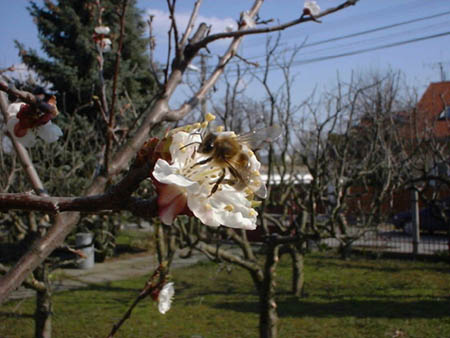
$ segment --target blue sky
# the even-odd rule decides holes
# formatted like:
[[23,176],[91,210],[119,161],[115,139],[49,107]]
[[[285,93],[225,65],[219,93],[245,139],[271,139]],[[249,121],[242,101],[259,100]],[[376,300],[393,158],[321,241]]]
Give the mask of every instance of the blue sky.
[[[314,88],[322,89],[331,87],[336,83],[337,73],[343,79],[347,79],[352,72],[362,72],[387,69],[400,70],[405,73],[405,82],[417,88],[421,94],[430,81],[440,81],[439,62],[450,71],[450,0],[360,0],[357,5],[322,19],[322,24],[308,23],[286,30],[282,37],[283,47],[291,48],[305,41],[310,44],[379,28],[376,32],[363,34],[354,37],[303,48],[296,58],[295,72],[298,76],[295,88],[299,102],[310,94]],[[27,46],[39,48],[36,29],[26,10],[27,0],[1,0],[0,5],[0,18],[3,28],[0,37],[0,69],[20,62],[12,41],[16,38]],[[200,11],[201,19],[212,25],[213,30],[222,31],[225,26],[238,20],[241,11],[249,9],[253,2],[249,0],[204,0]],[[165,0],[138,0],[138,6],[149,13],[156,14],[159,20],[155,21],[155,30],[158,44],[157,59],[165,61],[165,42],[167,38],[167,8]],[[274,19],[284,23],[300,16],[303,0],[266,0],[260,12],[261,19]],[[264,54],[265,37],[247,37],[239,51],[240,55],[256,60]],[[185,22],[195,1],[189,0],[179,0],[177,4],[179,25]],[[340,4],[340,0],[316,0],[322,9]],[[225,46],[224,41],[211,48],[212,61]],[[374,48],[381,48],[374,51],[336,58],[329,58],[337,55],[351,53]],[[390,48],[382,47],[421,38],[425,40]],[[275,70],[272,75],[272,82],[275,86],[281,82],[280,72]],[[249,89],[252,96],[257,96],[261,89],[252,84]],[[390,29],[384,27],[415,20],[419,21],[402,24]],[[442,33],[442,37],[428,38]],[[316,60],[312,62],[305,63],[306,60]],[[325,61],[316,61],[325,57]]]

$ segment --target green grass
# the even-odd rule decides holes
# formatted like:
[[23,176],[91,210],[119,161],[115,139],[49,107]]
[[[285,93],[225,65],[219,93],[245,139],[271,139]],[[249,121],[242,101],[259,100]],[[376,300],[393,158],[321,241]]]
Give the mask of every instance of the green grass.
[[[283,258],[277,276],[279,294],[277,298],[280,319],[279,326],[280,337],[392,337],[397,333],[402,337],[450,337],[450,266],[445,263],[416,262],[389,260],[369,260],[358,258],[351,261],[344,261],[316,254],[306,259],[306,271],[305,298],[298,299],[289,294],[290,277],[288,256]],[[258,300],[248,273],[236,267],[231,267],[231,273],[221,266],[210,263],[202,263],[191,267],[173,271],[176,293],[172,309],[165,315],[160,315],[154,302],[149,299],[142,301],[116,336],[127,337],[258,337]],[[59,293],[54,296],[54,337],[106,337],[114,323],[119,319],[145,282],[145,277],[132,280],[93,286],[88,289]],[[0,308],[0,337],[31,337],[33,333],[33,299],[20,302],[10,302]]]
[[119,232],[116,241],[116,255],[122,255],[126,253],[150,252],[154,251],[154,235],[148,231],[144,231],[136,229],[127,229]]

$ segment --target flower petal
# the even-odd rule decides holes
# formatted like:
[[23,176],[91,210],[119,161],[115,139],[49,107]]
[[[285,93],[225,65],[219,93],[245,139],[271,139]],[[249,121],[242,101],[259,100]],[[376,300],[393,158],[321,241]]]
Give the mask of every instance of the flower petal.
[[167,225],[171,225],[173,221],[178,214],[187,213],[187,201],[186,194],[184,190],[175,185],[165,184],[161,184],[157,183],[158,197],[158,213],[160,218],[163,223]]
[[26,103],[20,102],[16,103],[13,103],[9,105],[7,111],[10,117],[15,117],[20,110],[21,106],[25,104]]
[[205,186],[201,186],[206,191],[193,195],[188,195],[188,206],[195,216],[201,220],[203,224],[215,227],[222,225],[230,227],[251,230],[256,229],[257,212],[251,207],[251,203],[246,197],[244,191],[238,191],[231,187],[224,185],[221,190],[216,191],[213,195],[208,197],[209,188]]
[[312,16],[316,16],[320,14],[320,8],[316,1],[305,1],[304,7],[304,11],[308,14]]
[[245,24],[247,28],[254,28],[256,25],[255,21],[250,15],[247,11],[246,11],[242,13],[242,19]]
[[222,190],[217,192],[217,194],[211,202],[211,204],[215,211],[217,220],[223,225],[235,228],[240,228],[248,230],[253,230],[256,228],[257,212],[252,208],[251,203],[246,197],[245,193],[241,191],[237,191],[230,187],[224,186]]
[[165,284],[163,288],[161,290],[158,297],[158,309],[161,314],[164,314],[170,309],[174,294],[175,293],[174,288],[174,283],[172,282],[168,282],[170,283]]
[[14,149],[12,142],[10,138],[6,136],[3,136],[2,141],[2,149],[4,153],[9,154],[13,153]]
[[12,134],[23,146],[28,147],[33,147],[36,142],[36,137],[32,130],[27,130],[26,134],[25,135],[21,137],[17,137],[15,133],[15,126],[19,124],[19,120],[17,118],[13,117],[12,119],[11,117],[7,124],[7,128],[11,136]]
[[185,213],[186,207],[186,196],[183,194],[179,194],[176,198],[172,200],[172,203],[165,205],[167,206],[162,206],[158,205],[158,215],[162,223],[166,225],[171,225],[176,217],[177,215]]
[[203,224],[214,227],[219,227],[221,224],[219,220],[216,216],[215,211],[211,204],[209,202],[205,194],[202,195],[188,195],[188,207],[192,212]]
[[173,135],[171,144],[169,149],[173,159],[174,159],[174,163],[177,163],[178,167],[182,167],[186,163],[187,163],[194,153],[196,148],[194,145],[201,143],[201,136],[197,134],[190,134],[186,132],[178,132]]
[[154,178],[161,183],[170,184],[174,184],[181,187],[188,187],[197,183],[194,182],[175,172],[179,169],[175,165],[171,165],[166,161],[159,158],[155,165],[153,173]]
[[63,134],[62,130],[56,125],[50,121],[45,124],[41,126],[36,128],[36,132],[39,137],[43,139],[46,143],[52,143],[58,140],[60,136],[64,135]]
[[97,26],[96,28],[95,26],[94,32],[98,34],[102,34],[106,35],[110,33],[110,28],[107,26]]

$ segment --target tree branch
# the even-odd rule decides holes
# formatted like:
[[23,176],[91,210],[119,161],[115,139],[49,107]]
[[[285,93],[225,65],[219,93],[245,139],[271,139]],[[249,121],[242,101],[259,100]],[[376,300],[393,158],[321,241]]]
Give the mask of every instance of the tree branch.
[[[150,131],[158,124],[164,121],[174,121],[186,115],[214,84],[222,73],[225,66],[235,54],[243,36],[250,34],[265,33],[284,29],[304,21],[308,21],[304,17],[303,21],[295,20],[288,24],[260,30],[256,29],[211,35],[199,41],[191,40],[184,50],[182,59],[174,59],[171,72],[167,77],[164,87],[164,91],[159,94],[153,106],[149,109],[143,122],[132,138],[119,150],[111,160],[107,176],[97,176],[90,186],[86,191],[85,196],[90,196],[102,194],[111,178],[117,175],[128,167],[132,158],[148,138]],[[55,222],[44,237],[35,242],[32,247],[0,281],[0,302],[3,302],[11,291],[20,285],[27,275],[37,267],[55,248],[61,245],[68,234],[73,230],[79,219],[79,212],[63,212],[56,215]],[[185,69],[201,48],[206,47],[208,43],[227,37],[234,38],[228,49],[220,60],[216,68],[204,85],[191,100],[176,111],[170,111],[168,102],[181,80]],[[56,107],[50,106],[46,103],[39,100],[33,95],[10,87],[4,81],[0,81],[0,89],[21,99],[27,103],[35,105],[43,112],[57,113]],[[130,198],[129,191],[135,191],[131,188],[122,190],[118,188],[113,198],[122,198],[120,191],[132,202],[132,208],[137,211],[136,205],[143,204],[148,206],[150,201],[134,200]],[[355,4],[357,0],[349,1],[327,11],[316,17],[324,16],[351,5]],[[251,18],[255,16],[263,2],[262,0],[255,0],[249,14]]]
[[314,17],[310,16],[302,16],[297,19],[291,21],[283,24],[270,27],[263,28],[245,29],[240,29],[237,31],[231,32],[227,32],[219,33],[207,36],[202,40],[194,44],[191,44],[190,48],[197,50],[206,47],[210,43],[217,40],[227,38],[237,38],[242,37],[246,35],[251,35],[265,33],[269,33],[284,30],[288,28],[305,22],[314,21],[318,18],[326,16],[333,13],[341,10],[347,7],[355,5],[359,0],[349,0],[339,5],[329,9],[322,12],[318,15]]
[[39,110],[45,113],[49,113],[53,116],[57,116],[59,112],[58,111],[56,105],[52,105],[42,100],[36,96],[28,92],[19,90],[13,86],[9,86],[5,80],[0,77],[0,90],[7,93],[7,94],[12,95],[18,98],[22,101],[35,107]]
[[120,32],[118,50],[117,48],[115,63],[114,68],[111,106],[109,112],[109,116],[107,132],[107,139],[105,153],[105,159],[104,163],[107,174],[109,170],[109,164],[114,136],[115,120],[115,107],[117,99],[117,88],[121,57],[121,53],[123,45],[123,40],[125,33],[125,18],[128,0],[123,0],[122,6],[122,10],[120,14]]

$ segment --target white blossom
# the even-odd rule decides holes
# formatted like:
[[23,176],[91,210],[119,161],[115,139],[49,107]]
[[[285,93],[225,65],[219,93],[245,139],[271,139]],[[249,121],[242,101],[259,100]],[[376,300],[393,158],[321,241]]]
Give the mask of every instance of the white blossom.
[[[14,129],[16,125],[20,122],[16,115],[21,110],[21,106],[25,103],[22,102],[10,104],[7,111],[9,118],[7,125],[7,129],[10,135],[20,142],[24,147],[33,147],[37,141],[37,137],[39,137],[47,143],[52,143],[58,140],[63,134],[62,130],[58,126],[54,124],[50,121],[42,125],[32,128],[28,129],[24,136],[20,137],[16,136]],[[5,146],[5,140],[2,141],[3,146],[3,150],[9,150],[9,146],[11,145],[11,151],[12,149],[12,144],[10,140],[8,144],[6,140],[6,149]]]
[[63,134],[62,130],[56,125],[50,121],[45,124],[39,127],[37,127],[35,131],[37,135],[47,143],[52,143],[58,140]]
[[[201,128],[189,132],[181,130],[175,131],[172,136],[172,142],[169,148],[172,159],[171,163],[159,158],[152,174],[155,180],[165,185],[159,193],[158,201],[161,221],[166,224],[171,224],[174,218],[186,206],[203,224],[215,227],[222,225],[230,227],[251,230],[256,228],[257,213],[253,207],[253,192],[260,191],[265,185],[259,180],[259,172],[260,164],[253,153],[248,150],[250,171],[255,177],[249,180],[249,186],[241,190],[237,189],[232,185],[225,183],[228,179],[232,179],[231,175],[227,170],[225,178],[214,193],[211,193],[223,171],[222,167],[217,166],[213,160],[203,164],[198,164],[203,160],[208,159],[206,155],[198,153],[197,149],[202,139],[201,135]],[[226,134],[234,132],[221,132]]]
[[11,117],[13,118],[10,118],[7,124],[7,128],[9,132],[9,134],[13,136],[16,139],[25,147],[33,147],[37,141],[36,136],[36,135],[32,129],[28,130],[28,131],[25,135],[21,137],[17,137],[14,132],[14,128],[17,123],[19,123],[19,119],[15,117]]
[[7,154],[11,154],[14,150],[13,145],[9,137],[5,136],[3,136],[2,139],[2,148],[3,152]]
[[94,28],[95,32],[95,33],[99,34],[106,35],[110,33],[110,28],[107,26],[98,26]]
[[8,106],[7,112],[9,117],[15,117],[20,110],[21,106],[25,103],[21,102],[17,102],[19,103],[13,103]]
[[309,12],[311,16],[316,16],[320,14],[320,8],[316,1],[311,1],[307,0],[309,1],[305,1],[304,5],[304,9],[310,10],[309,11]]
[[196,66],[190,63],[191,64],[188,64],[187,68],[192,71],[199,72],[200,72],[200,69]]
[[161,314],[165,314],[166,312],[170,310],[171,305],[175,291],[174,290],[174,283],[172,282],[168,282],[170,283],[165,284],[163,288],[161,290],[158,297],[158,309]]
[[106,53],[111,51],[112,47],[111,49],[112,41],[108,38],[103,38],[98,42],[98,46],[101,48],[102,52]]
[[247,11],[246,11],[242,13],[242,20],[245,24],[247,28],[253,28],[257,25],[256,24],[254,20]]
[[226,32],[231,32],[235,30],[235,26],[231,24],[230,24],[226,26],[225,29]]
[[[13,145],[10,138],[6,135],[7,130],[7,126],[4,123],[4,119],[2,115],[0,115],[0,131],[2,136],[1,141],[2,147],[2,151],[7,154],[11,154],[14,150]],[[9,113],[7,110],[7,114],[9,115]]]

